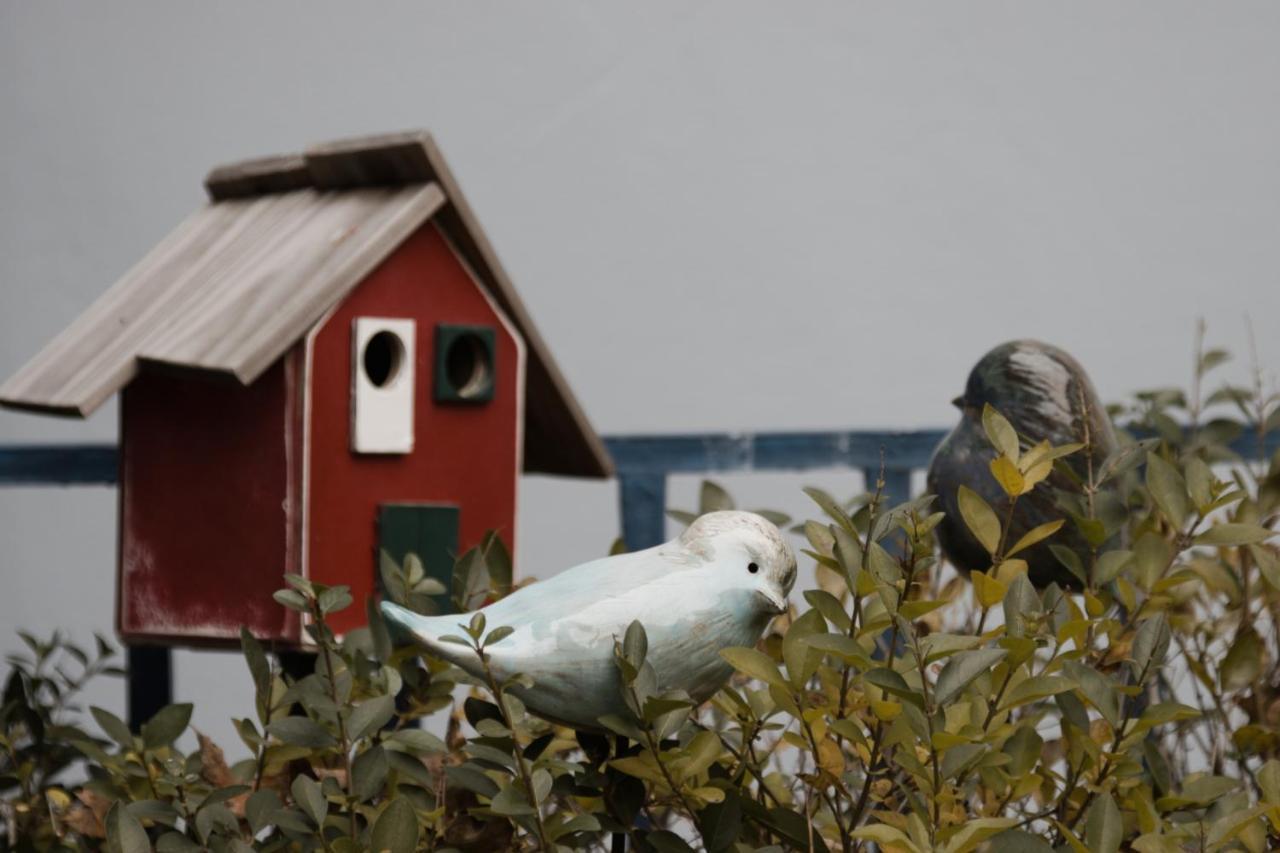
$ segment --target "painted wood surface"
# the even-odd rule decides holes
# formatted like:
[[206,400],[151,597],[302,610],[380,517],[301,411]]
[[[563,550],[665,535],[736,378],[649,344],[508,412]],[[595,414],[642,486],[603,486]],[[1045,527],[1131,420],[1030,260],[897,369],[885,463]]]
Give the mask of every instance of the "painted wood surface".
[[[321,583],[350,585],[357,606],[334,616],[334,630],[344,631],[364,624],[364,599],[375,591],[378,507],[388,503],[443,503],[459,505],[458,547],[464,550],[478,543],[489,529],[497,530],[508,548],[514,548],[516,491],[520,465],[521,347],[513,327],[509,329],[434,223],[428,223],[403,243],[322,325],[312,341],[308,432],[305,561],[308,576]],[[354,319],[362,316],[408,318],[416,323],[414,418],[416,438],[411,454],[386,456],[351,453],[349,417]],[[496,367],[492,399],[482,404],[464,405],[436,402],[433,391],[436,330],[440,324],[489,326],[495,329]]]
[[126,390],[122,399],[121,506],[117,628],[125,641],[237,645],[242,624],[264,641],[297,642],[300,630],[296,615],[275,603],[271,594],[281,587],[283,572],[300,572],[300,508],[303,349],[297,347],[252,385],[145,370]]

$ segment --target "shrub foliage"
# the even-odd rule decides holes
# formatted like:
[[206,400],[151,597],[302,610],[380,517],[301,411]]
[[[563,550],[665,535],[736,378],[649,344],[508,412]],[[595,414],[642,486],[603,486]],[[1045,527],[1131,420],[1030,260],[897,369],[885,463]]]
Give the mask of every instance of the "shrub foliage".
[[[757,647],[723,650],[739,674],[707,706],[696,708],[680,693],[658,693],[643,626],[634,623],[613,649],[630,715],[600,721],[607,734],[563,730],[529,715],[511,689],[519,679],[477,678],[392,643],[374,608],[369,628],[336,638],[326,617],[352,603],[348,591],[290,576],[277,601],[304,614],[316,652],[313,669],[290,674],[247,632],[241,642],[255,697],[252,713],[234,722],[248,756],[230,765],[208,737],[188,734],[191,705],[169,705],[136,732],[101,707],[77,714],[76,693],[90,677],[114,671],[105,641],[91,655],[57,635],[48,643],[24,635],[29,653],[11,658],[0,717],[0,849],[99,848],[124,851],[621,849],[652,850],[1118,851],[1265,850],[1280,846],[1280,561],[1269,539],[1280,512],[1280,453],[1267,458],[1280,413],[1261,385],[1199,393],[1226,353],[1200,353],[1191,393],[1151,391],[1112,413],[1125,425],[1123,446],[1059,501],[1063,516],[1011,543],[1006,519],[1019,497],[1041,487],[1055,462],[1086,447],[1028,446],[994,409],[984,413],[992,472],[1008,500],[992,507],[971,491],[959,497],[964,522],[990,554],[990,569],[963,579],[939,561],[932,532],[941,519],[926,496],[890,507],[876,488],[847,502],[810,488],[817,518],[795,527],[807,541],[817,583]],[[458,561],[452,599],[466,611],[511,590],[510,560],[492,536]],[[1080,530],[1087,550],[1054,549],[1079,589],[1032,588],[1019,553],[1069,524]],[[423,610],[445,591],[413,559],[381,567],[384,594]],[[459,636],[480,658],[510,633],[477,613],[459,616]],[[706,483],[702,510],[733,505],[725,490]],[[443,738],[417,725],[438,711],[449,714]]]

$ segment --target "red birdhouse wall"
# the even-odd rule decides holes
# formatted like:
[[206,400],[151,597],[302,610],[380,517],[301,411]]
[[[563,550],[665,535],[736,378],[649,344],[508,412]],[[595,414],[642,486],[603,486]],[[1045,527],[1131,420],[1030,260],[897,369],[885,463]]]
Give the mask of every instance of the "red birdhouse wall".
[[[328,584],[349,583],[357,605],[335,617],[336,631],[364,624],[363,599],[374,590],[374,568],[379,543],[378,506],[393,503],[418,503],[458,507],[457,545],[461,551],[478,543],[487,529],[497,530],[509,549],[513,547],[523,396],[523,344],[430,222],[410,237],[318,328],[311,350],[308,474],[305,551],[311,579]],[[351,452],[351,393],[353,370],[352,328],[359,317],[403,318],[415,321],[414,384],[414,447],[408,454],[364,454]],[[437,331],[440,326],[474,326],[494,329],[495,345],[491,399],[478,402],[436,400]]]
[[[431,221],[416,230],[280,361],[248,387],[189,374],[142,373],[125,391],[122,408],[121,534],[119,628],[125,639],[232,644],[243,624],[261,638],[291,644],[301,641],[299,621],[270,598],[285,571],[297,572],[324,584],[349,584],[357,604],[333,619],[339,632],[364,624],[364,599],[376,590],[380,508],[392,504],[440,511],[456,521],[456,549],[465,551],[492,528],[513,549],[524,396],[524,343]],[[357,320],[412,321],[413,340],[394,367],[401,380],[411,373],[411,449],[395,452],[359,452],[355,449],[353,397],[364,354],[355,347]],[[452,370],[439,343],[460,328],[491,346],[486,386],[472,396],[447,393]]]

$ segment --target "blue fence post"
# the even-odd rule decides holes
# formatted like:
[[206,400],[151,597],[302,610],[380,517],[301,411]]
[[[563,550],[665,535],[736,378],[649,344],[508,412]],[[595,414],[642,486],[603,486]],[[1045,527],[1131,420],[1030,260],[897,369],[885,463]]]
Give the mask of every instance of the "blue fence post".
[[666,472],[647,472],[619,471],[618,475],[623,539],[629,551],[635,551],[661,544],[665,539]]

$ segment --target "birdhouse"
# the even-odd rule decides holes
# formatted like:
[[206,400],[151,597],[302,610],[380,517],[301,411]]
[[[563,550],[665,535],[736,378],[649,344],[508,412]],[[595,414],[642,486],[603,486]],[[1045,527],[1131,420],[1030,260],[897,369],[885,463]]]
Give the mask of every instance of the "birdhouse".
[[296,156],[266,158],[215,168],[204,181],[209,199],[0,389],[0,404],[17,409],[84,417],[120,391],[120,491],[117,628],[127,641],[214,645],[238,643],[239,627],[286,645],[305,642],[298,616],[272,600],[284,572],[350,587],[358,605],[334,616],[339,633],[364,624],[364,599],[375,591],[378,553],[419,554],[429,573],[448,584],[453,558],[492,530],[512,549],[520,471],[597,478],[611,475],[609,456],[580,409],[429,134],[413,133],[326,144]]

